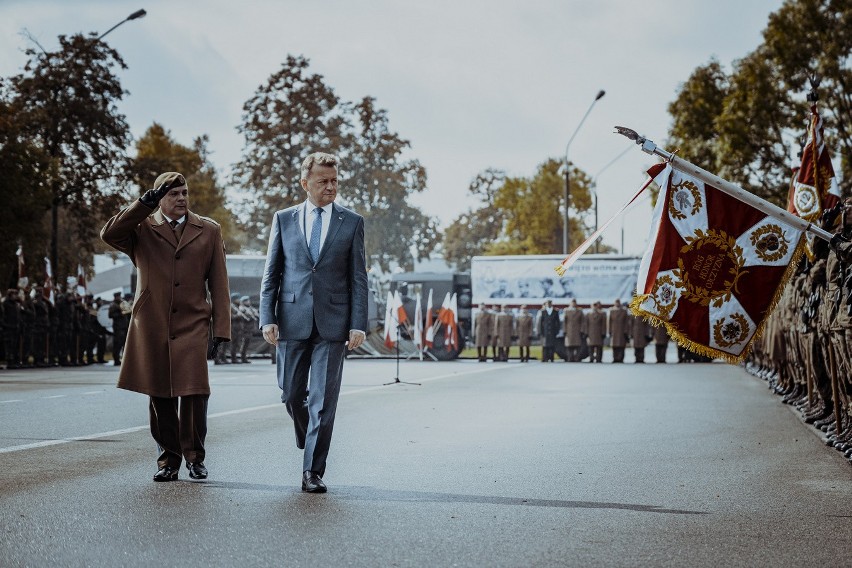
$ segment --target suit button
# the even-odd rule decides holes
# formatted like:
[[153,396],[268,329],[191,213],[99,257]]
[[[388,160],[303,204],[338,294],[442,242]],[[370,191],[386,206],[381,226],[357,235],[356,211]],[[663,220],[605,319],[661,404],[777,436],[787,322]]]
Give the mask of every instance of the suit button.
[[173,335],[169,338],[172,340],[175,340],[176,338],[177,337]]
[[180,283],[179,282],[175,282],[175,287],[179,287],[180,285]]
[[317,269],[316,271],[316,268],[312,268],[312,272],[315,273],[316,273]]
[[312,295],[312,291],[309,291],[309,295]]
[[179,254],[178,253],[175,257],[175,259],[179,259],[181,258]]
[[176,309],[172,309],[172,313],[175,314],[173,313],[177,313],[178,310]]

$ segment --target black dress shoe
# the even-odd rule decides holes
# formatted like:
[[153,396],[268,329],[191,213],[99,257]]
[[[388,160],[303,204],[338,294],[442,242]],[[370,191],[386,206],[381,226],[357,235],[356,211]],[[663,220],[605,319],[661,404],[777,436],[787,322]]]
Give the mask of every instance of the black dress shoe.
[[166,467],[160,468],[157,472],[153,477],[154,482],[165,482],[174,481],[178,479],[178,468],[174,468],[167,466]]
[[311,471],[306,471],[303,473],[302,486],[302,491],[310,493],[323,493],[327,492],[327,488],[323,481],[318,473]]
[[208,475],[208,471],[202,462],[187,462],[186,466],[189,471],[189,477],[193,479],[206,479]]

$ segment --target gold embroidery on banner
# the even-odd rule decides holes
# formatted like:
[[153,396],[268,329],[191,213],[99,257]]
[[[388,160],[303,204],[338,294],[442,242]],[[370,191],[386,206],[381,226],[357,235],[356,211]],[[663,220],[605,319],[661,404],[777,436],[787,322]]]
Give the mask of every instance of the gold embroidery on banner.
[[756,252],[759,258],[765,262],[774,262],[783,258],[788,254],[790,242],[786,238],[783,229],[778,225],[772,224],[768,224],[754,231],[750,236],[750,241]]
[[689,215],[693,216],[699,212],[702,206],[701,194],[696,184],[689,180],[685,180],[678,184],[673,184],[668,208],[670,214],[673,219],[682,220],[687,218],[686,210],[691,208]]
[[658,317],[666,321],[669,321],[677,303],[676,284],[671,275],[664,275],[656,279],[650,294],[650,298],[655,305]]
[[730,320],[726,318],[722,318],[716,321],[713,328],[714,339],[717,345],[723,348],[729,348],[745,341],[750,336],[750,327],[746,318],[740,313],[736,313],[730,316]]
[[821,201],[818,192],[816,188],[802,183],[799,183],[796,187],[794,195],[794,206],[799,216],[808,220],[813,220],[821,211]]
[[[738,292],[736,287],[738,279],[748,271],[742,271],[745,261],[742,248],[736,244],[736,240],[723,231],[708,229],[706,233],[700,229],[695,229],[694,235],[685,239],[687,244],[681,248],[677,263],[678,267],[672,272],[678,281],[675,285],[683,290],[682,294],[690,301],[701,305],[719,307],[730,299],[733,292]],[[717,282],[727,276],[731,279]]]

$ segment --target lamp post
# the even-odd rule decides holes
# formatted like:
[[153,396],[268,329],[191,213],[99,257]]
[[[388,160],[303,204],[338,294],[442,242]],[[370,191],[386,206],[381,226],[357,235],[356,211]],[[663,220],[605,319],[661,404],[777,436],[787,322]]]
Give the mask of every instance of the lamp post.
[[129,15],[129,16],[112,27],[98,37],[99,40],[103,39],[109,33],[121,25],[126,22],[144,17],[147,13],[144,9],[140,9]]
[[601,99],[605,94],[605,90],[600,90],[586,112],[567,143],[565,151],[565,167],[564,171],[565,177],[565,203],[564,216],[563,239],[563,254],[568,254],[569,250],[569,212],[570,190],[570,171],[569,152],[570,146],[597,101]]
[[[593,177],[592,184],[594,199],[594,231],[598,231],[598,205],[597,182],[598,177],[611,166],[625,155],[632,149],[633,145],[631,144],[617,156],[600,169]],[[595,243],[595,253],[599,253],[599,248],[600,236]],[[623,240],[623,233],[622,235],[622,242]],[[622,250],[623,248],[623,241],[622,243]]]
[[[58,260],[58,223],[59,199],[54,189],[54,197],[52,201],[51,212],[51,234],[50,253],[53,270],[58,270],[59,265]],[[147,14],[143,8],[132,13],[126,18],[102,34],[97,39],[99,41],[109,33],[127,21],[138,19],[143,17]],[[36,42],[36,43],[45,55],[48,53]]]

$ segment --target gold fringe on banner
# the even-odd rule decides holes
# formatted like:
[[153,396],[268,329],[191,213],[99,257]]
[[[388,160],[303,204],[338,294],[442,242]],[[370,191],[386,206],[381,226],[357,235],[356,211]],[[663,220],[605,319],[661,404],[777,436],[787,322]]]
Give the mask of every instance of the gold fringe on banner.
[[676,325],[642,309],[641,304],[650,296],[646,294],[635,296],[630,304],[630,310],[636,317],[641,317],[652,326],[657,327],[664,326],[672,339],[679,345],[699,355],[714,358],[720,358],[732,364],[740,364],[748,356],[753,342],[762,336],[769,316],[776,308],[779,303],[785,287],[794,274],[797,266],[805,252],[805,241],[803,233],[800,238],[792,257],[775,291],[773,298],[755,332],[751,337],[739,355],[734,355],[691,340]]

